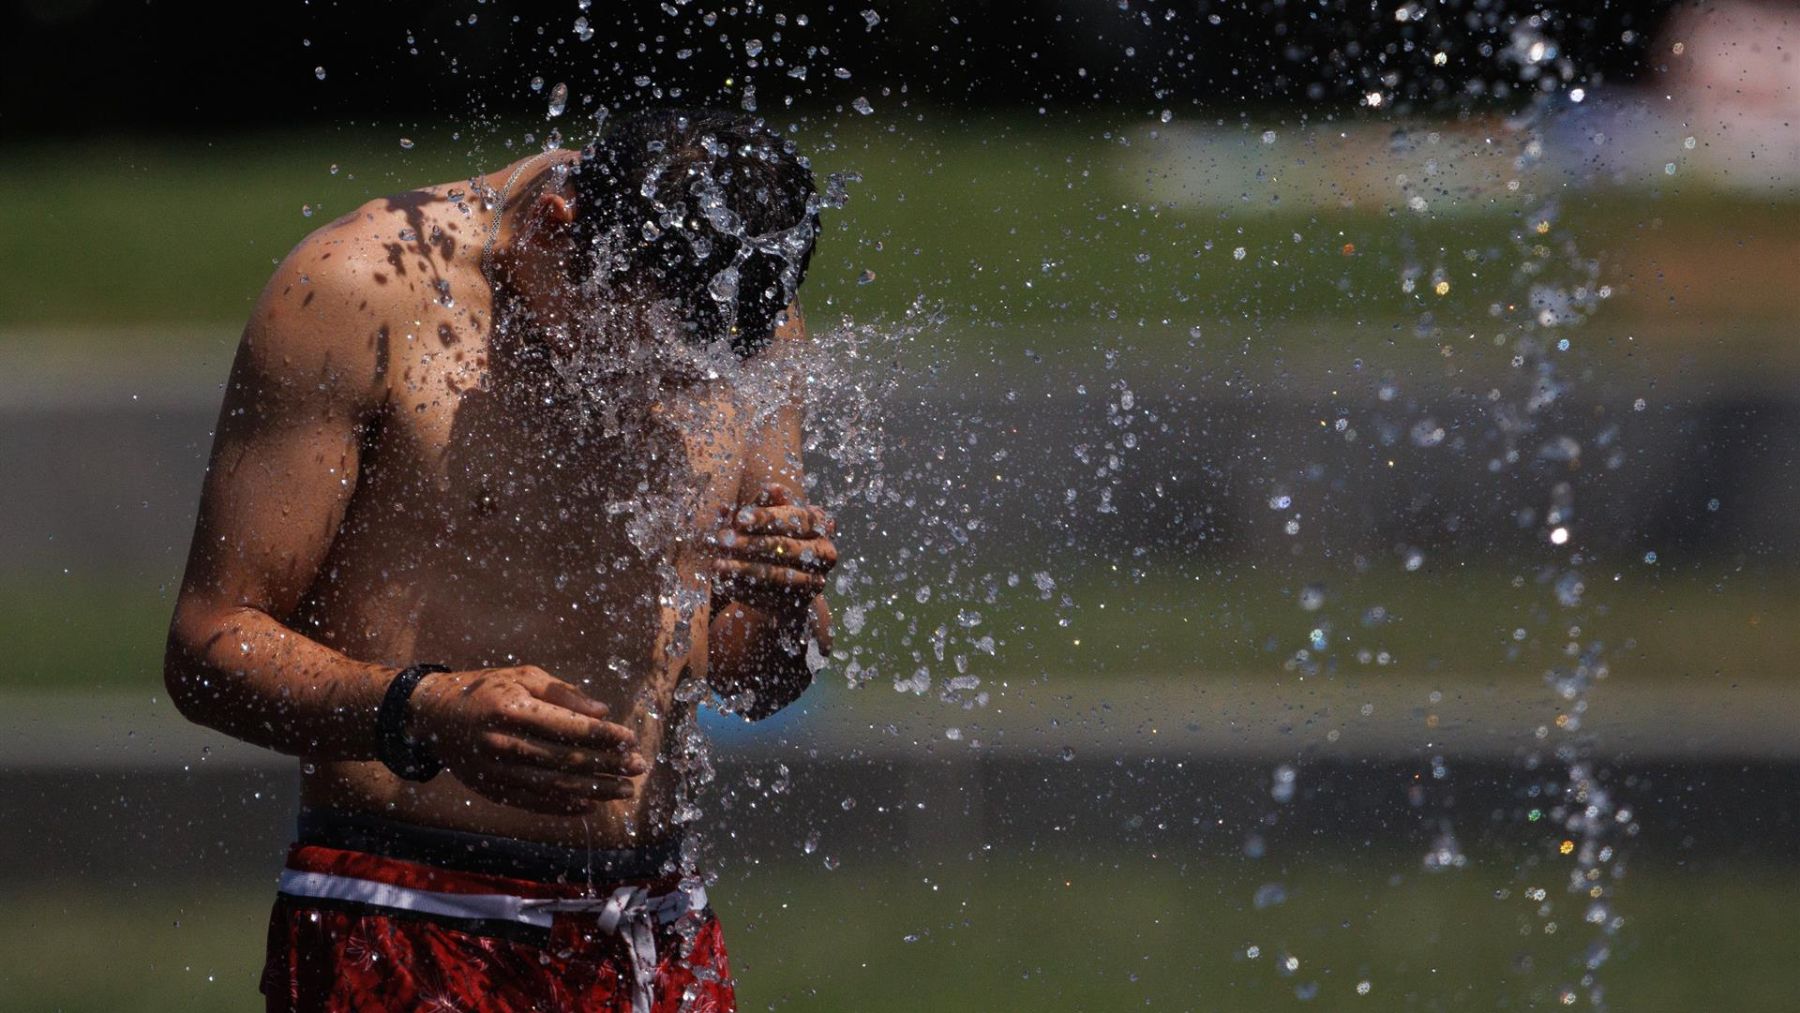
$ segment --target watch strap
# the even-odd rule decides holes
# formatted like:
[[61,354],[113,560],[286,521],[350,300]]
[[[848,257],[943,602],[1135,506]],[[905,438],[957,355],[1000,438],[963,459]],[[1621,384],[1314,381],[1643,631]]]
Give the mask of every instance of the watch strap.
[[423,663],[405,667],[390,681],[378,710],[377,719],[377,758],[396,775],[406,780],[418,782],[429,781],[442,771],[443,765],[426,744],[414,740],[406,734],[405,727],[410,699],[420,682],[428,675],[451,671],[446,665]]

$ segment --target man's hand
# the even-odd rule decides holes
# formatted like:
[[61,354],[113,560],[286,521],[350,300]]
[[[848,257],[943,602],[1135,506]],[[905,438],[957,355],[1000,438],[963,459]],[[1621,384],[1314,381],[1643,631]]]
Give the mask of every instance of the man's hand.
[[837,550],[831,539],[836,524],[818,507],[795,503],[787,488],[774,484],[765,487],[754,503],[722,514],[723,527],[708,539],[718,552],[713,565],[714,597],[763,608],[783,618],[803,610],[810,614],[812,601],[826,587],[826,577],[837,561]]
[[636,789],[631,779],[649,770],[632,730],[605,720],[609,709],[571,685],[533,666],[432,674],[421,682],[411,701],[411,727],[415,738],[427,742],[449,771],[471,789],[494,801],[542,813],[572,815],[590,812],[600,801],[631,798]]

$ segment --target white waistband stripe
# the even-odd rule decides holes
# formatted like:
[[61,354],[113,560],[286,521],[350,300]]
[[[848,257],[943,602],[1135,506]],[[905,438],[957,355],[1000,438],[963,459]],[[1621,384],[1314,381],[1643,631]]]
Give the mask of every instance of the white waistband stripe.
[[551,912],[524,908],[523,897],[495,894],[461,894],[419,890],[363,879],[288,869],[282,872],[278,886],[278,892],[290,896],[353,902],[375,906],[454,918],[512,921],[544,928],[551,926]]

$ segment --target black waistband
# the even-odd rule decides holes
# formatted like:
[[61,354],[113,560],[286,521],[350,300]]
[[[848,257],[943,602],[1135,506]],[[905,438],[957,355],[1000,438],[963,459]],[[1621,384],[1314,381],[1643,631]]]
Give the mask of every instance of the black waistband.
[[400,822],[365,813],[311,808],[300,811],[298,822],[298,843],[357,851],[449,869],[541,881],[614,881],[657,878],[677,870],[681,839],[672,838],[631,849],[583,849]]

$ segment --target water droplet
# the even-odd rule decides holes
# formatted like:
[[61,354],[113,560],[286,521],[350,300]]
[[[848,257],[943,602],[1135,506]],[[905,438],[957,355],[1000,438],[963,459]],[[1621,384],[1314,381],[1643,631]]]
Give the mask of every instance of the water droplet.
[[311,217],[315,211],[311,204],[303,204],[301,211],[303,217]]
[[1075,757],[1075,752],[1073,748],[1069,746],[1063,746],[1058,753],[1058,759],[1064,762],[1071,762]]
[[399,141],[399,146],[404,150],[412,150],[415,145],[413,140],[403,136]]
[[553,118],[562,115],[565,110],[568,98],[568,88],[566,84],[559,82],[552,87],[549,97],[547,116]]
[[872,9],[868,9],[861,12],[863,18],[868,29],[871,29],[880,23],[881,19],[878,13]]
[[708,286],[708,295],[719,303],[729,303],[734,301],[738,296],[739,275],[736,266],[728,266],[713,277]]
[[314,74],[316,79],[321,81],[326,79],[327,74],[325,68],[322,66],[316,66],[314,69]]
[[874,111],[872,105],[866,97],[859,97],[852,102],[852,107],[859,113],[863,115],[869,115]]
[[1272,799],[1278,803],[1285,804],[1293,800],[1297,778],[1297,773],[1293,765],[1283,764],[1275,768],[1270,793]]
[[1428,418],[1419,421],[1410,429],[1409,438],[1414,445],[1423,448],[1429,448],[1438,446],[1443,442],[1446,436],[1446,430],[1432,419]]
[[534,93],[541,91],[545,83],[544,77],[538,76],[534,76],[529,83],[529,87]]

